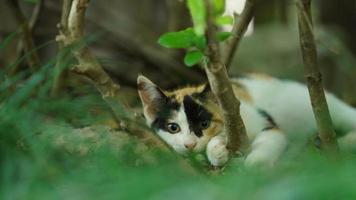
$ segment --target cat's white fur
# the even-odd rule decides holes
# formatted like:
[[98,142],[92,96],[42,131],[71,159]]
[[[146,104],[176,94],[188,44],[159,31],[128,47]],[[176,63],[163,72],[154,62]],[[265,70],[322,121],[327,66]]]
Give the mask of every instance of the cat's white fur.
[[256,166],[261,167],[266,167],[268,168],[273,166],[283,153],[288,145],[288,141],[285,135],[281,130],[277,129],[266,130],[261,132],[253,141],[251,145],[251,151],[246,158],[245,163],[246,167],[252,167]]
[[178,112],[175,112],[172,117],[170,122],[172,122],[177,123],[180,127],[180,132],[173,134],[167,132],[161,129],[157,131],[157,134],[168,144],[176,151],[179,153],[184,154],[188,152],[188,151],[201,152],[206,148],[206,144],[210,141],[209,140],[206,136],[198,137],[189,129],[189,125],[186,114],[185,114],[183,105],[181,106]]
[[[177,123],[180,127],[180,132],[172,134],[161,129],[157,130],[157,134],[168,144],[176,151],[179,153],[184,154],[190,151],[201,152],[205,150],[208,142],[209,142],[210,138],[203,134],[203,137],[198,137],[189,129],[189,125],[185,111],[183,106],[181,106],[178,111],[173,111],[172,115],[170,118],[170,122]],[[146,83],[143,89],[146,93],[145,97],[139,90],[140,97],[143,104],[144,112],[145,119],[148,126],[152,126],[151,125],[155,119],[147,113],[148,107],[148,101],[153,101],[156,99],[161,98],[161,94],[157,89],[156,85],[150,81],[150,80],[143,76],[139,76],[137,80],[138,84],[143,82]],[[145,99],[149,97],[151,99]]]
[[209,161],[213,166],[222,166],[227,162],[229,157],[229,153],[226,147],[227,143],[227,137],[224,135],[217,135],[211,139],[207,145],[206,154]]
[[[212,138],[205,134],[198,138],[190,129],[184,106],[181,106],[178,111],[175,111],[171,114],[169,123],[173,122],[178,124],[180,127],[180,131],[173,134],[161,129],[157,130],[157,134],[178,153],[184,154],[190,151],[197,152],[202,152],[205,150],[210,163],[215,166],[222,166],[228,161],[228,150],[226,149],[227,137],[223,132]],[[272,132],[270,131],[261,131],[269,123],[265,117],[258,113],[257,109],[246,103],[242,102],[240,110],[242,118],[245,124],[247,133],[250,140],[252,141],[256,138],[261,141],[259,136],[265,132]],[[142,76],[138,76],[138,84],[144,87],[139,92],[140,97],[143,104],[146,121],[150,127],[154,120],[154,118],[148,113],[149,103],[161,98],[162,93],[159,90],[157,86],[148,79]],[[264,152],[260,150],[268,148],[275,149],[275,145],[270,145],[274,142],[264,142],[266,143],[257,142],[255,146],[257,148],[252,148],[251,155],[254,155],[249,158],[249,165],[253,165],[253,163],[263,163],[262,159],[271,158],[269,163],[274,162],[272,158],[277,157],[281,153],[277,153],[273,150]],[[286,147],[286,143],[276,144],[281,152]],[[284,137],[284,135],[280,133],[280,137]],[[280,142],[276,140],[275,143]]]
[[[241,102],[240,113],[245,125],[247,134],[249,139],[252,143],[250,152],[247,156],[245,162],[246,166],[250,167],[255,166],[273,166],[273,165],[284,151],[287,148],[288,142],[286,135],[279,129],[275,129],[263,130],[266,126],[267,122],[266,118],[261,115],[254,107],[245,102]],[[228,160],[228,150],[226,149],[227,139],[226,135],[222,133],[211,139],[207,145],[206,153],[209,160],[212,165],[217,166],[223,166]]]
[[[257,79],[244,78],[240,79],[234,80],[243,85],[247,90],[253,99],[252,103],[254,107],[260,108],[268,112],[273,118],[283,132],[285,132],[290,140],[304,142],[309,139],[317,133],[317,128],[312,109],[309,94],[306,86],[297,82],[273,78],[265,79]],[[356,134],[352,131],[356,130],[356,109],[353,108],[334,96],[333,94],[326,92],[326,97],[333,122],[334,127],[344,133]]]
[[[222,166],[228,161],[228,150],[226,149],[227,139],[225,134],[221,133],[211,139],[205,135],[198,137],[189,129],[189,125],[186,114],[182,106],[178,111],[174,112],[172,117],[170,118],[171,122],[177,123],[180,127],[180,132],[172,134],[161,129],[157,131],[157,134],[178,153],[184,154],[190,151],[197,152],[201,152],[205,150],[210,163],[215,166]],[[242,103],[240,110],[241,110],[241,115],[245,124],[247,133],[250,140],[253,141],[252,150],[248,157],[248,165],[250,166],[268,162],[268,165],[272,165],[283,151],[287,144],[284,133],[276,129],[263,131],[262,130],[266,125],[268,123],[264,117],[260,115],[256,109],[246,103]],[[194,148],[188,148],[192,146]]]

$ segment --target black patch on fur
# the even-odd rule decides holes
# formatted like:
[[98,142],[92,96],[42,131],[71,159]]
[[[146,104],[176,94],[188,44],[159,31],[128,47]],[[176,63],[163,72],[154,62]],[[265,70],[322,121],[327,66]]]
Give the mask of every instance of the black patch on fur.
[[153,128],[155,130],[162,129],[167,131],[166,129],[166,125],[168,121],[169,118],[171,118],[173,111],[178,111],[180,107],[180,104],[173,98],[167,97],[166,96],[165,101],[160,107],[160,110],[156,113],[156,117],[152,124],[151,123],[151,128]]
[[166,100],[165,105],[166,107],[171,109],[174,110],[178,111],[180,107],[180,104],[177,102],[175,98],[167,97]]
[[265,127],[260,131],[266,131],[276,128],[276,127],[269,125]]
[[155,130],[156,131],[160,129],[165,130],[166,130],[166,128],[167,118],[159,117],[157,117],[153,122],[151,125],[151,128]]
[[259,114],[265,118],[268,122],[268,125],[264,128],[261,130],[264,131],[269,130],[274,128],[278,128],[277,124],[276,123],[272,117],[267,111],[260,109],[258,109]]
[[212,118],[212,114],[206,109],[202,106],[195,102],[192,97],[188,95],[184,97],[183,103],[185,111],[188,121],[190,129],[191,130],[193,131],[196,136],[201,137],[202,137],[203,133],[203,132],[200,126],[200,123],[206,120],[211,120]]

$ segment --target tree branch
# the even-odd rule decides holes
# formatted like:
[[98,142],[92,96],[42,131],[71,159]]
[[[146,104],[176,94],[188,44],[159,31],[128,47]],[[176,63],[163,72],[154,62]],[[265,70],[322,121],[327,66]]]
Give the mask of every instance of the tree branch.
[[[10,6],[10,8],[14,15],[17,23],[20,27],[21,29],[22,41],[21,41],[23,45],[25,53],[29,55],[27,59],[27,62],[32,71],[35,71],[40,65],[40,60],[36,50],[35,49],[35,45],[33,39],[33,37],[29,23],[22,11],[19,5],[19,4],[18,0],[7,0],[7,1]],[[37,19],[32,20],[37,22]],[[36,23],[32,22],[34,26],[34,24]]]
[[29,27],[32,32],[37,23],[43,7],[44,1],[45,0],[39,0],[37,4],[35,6],[32,12],[32,14],[29,21]]
[[241,40],[248,27],[248,26],[252,19],[254,15],[254,7],[255,1],[253,0],[246,0],[244,8],[241,14],[239,15],[235,14],[234,18],[234,23],[232,31],[232,35],[226,42],[222,59],[223,63],[225,64],[227,69],[229,69],[231,65],[234,55],[235,55]]
[[64,50],[66,46],[64,43],[63,38],[67,34],[68,30],[68,19],[69,13],[71,9],[72,3],[73,0],[63,0],[62,11],[61,16],[60,23],[56,24],[59,30],[59,34],[56,36],[56,40],[58,45],[58,54],[56,64],[54,68],[54,77],[53,84],[51,90],[51,96],[54,97],[58,96],[60,91],[62,88],[64,77],[67,70],[66,68],[65,70],[65,65],[67,64],[67,60],[69,55],[69,52]]
[[205,69],[212,91],[217,98],[221,108],[224,120],[224,130],[227,134],[228,138],[228,142],[227,146],[228,150],[232,153],[236,153],[238,151],[242,151],[246,150],[249,144],[244,124],[240,115],[240,102],[235,96],[233,92],[232,86],[229,80],[226,68],[222,60],[221,59],[219,45],[217,41],[216,34],[216,27],[213,21],[212,8],[209,0],[204,0],[207,8],[207,27],[206,34],[208,46],[207,52],[207,56],[209,59],[205,66]]
[[319,136],[321,141],[321,147],[325,149],[335,151],[338,149],[337,145],[336,136],[332,124],[332,120],[329,111],[324,92],[322,80],[322,76],[320,72],[317,60],[317,53],[315,41],[313,33],[312,23],[311,6],[311,0],[298,0],[297,4],[298,10],[298,24],[299,30],[300,42],[304,65],[304,74],[306,78],[311,102],[315,118],[319,132]]

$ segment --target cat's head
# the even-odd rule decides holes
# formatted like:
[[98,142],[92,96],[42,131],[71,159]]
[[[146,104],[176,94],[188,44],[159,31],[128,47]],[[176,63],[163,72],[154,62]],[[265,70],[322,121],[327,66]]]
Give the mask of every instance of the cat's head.
[[188,87],[169,92],[161,90],[160,88],[144,76],[139,76],[137,80],[139,96],[143,105],[143,109],[147,124],[154,129],[157,134],[176,151],[180,153],[186,153],[190,151],[196,152],[200,152],[205,149],[207,144],[212,137],[218,134],[222,127],[222,120],[216,102],[207,85],[203,85],[196,87]]

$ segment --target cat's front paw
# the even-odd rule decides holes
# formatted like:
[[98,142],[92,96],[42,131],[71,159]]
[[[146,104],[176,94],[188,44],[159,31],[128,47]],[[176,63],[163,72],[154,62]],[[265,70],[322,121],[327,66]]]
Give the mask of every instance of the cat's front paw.
[[209,162],[214,166],[222,166],[226,164],[229,158],[229,153],[226,147],[227,142],[226,141],[223,137],[217,136],[213,138],[212,138],[208,144],[207,147],[207,151],[206,151]]

